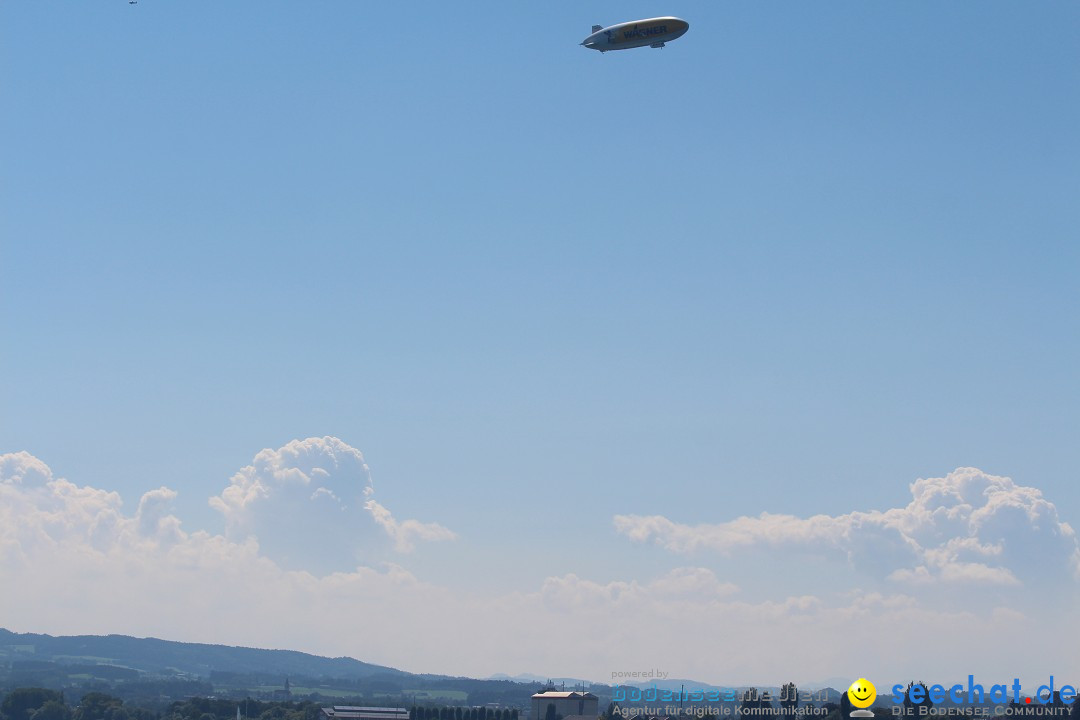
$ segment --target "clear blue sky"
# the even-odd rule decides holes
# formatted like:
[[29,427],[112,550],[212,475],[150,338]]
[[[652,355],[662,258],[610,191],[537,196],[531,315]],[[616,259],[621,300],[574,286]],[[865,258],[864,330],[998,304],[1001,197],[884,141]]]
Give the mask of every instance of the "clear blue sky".
[[[0,218],[0,452],[27,451],[76,484],[118,491],[132,512],[143,492],[167,485],[186,529],[223,532],[222,517],[206,504],[258,451],[312,436],[334,435],[364,453],[381,501],[402,516],[441,523],[459,536],[395,560],[430,583],[523,592],[569,572],[600,582],[651,578],[673,566],[669,552],[629,541],[611,525],[614,514],[659,515],[694,526],[769,512],[806,516],[905,506],[911,482],[969,465],[1038,489],[1078,528],[1080,429],[1080,6],[1072,2],[722,2],[466,3],[99,1],[0,4],[2,214]],[[692,29],[667,49],[600,54],[577,46],[591,26],[662,14],[683,16]],[[766,599],[792,590],[743,578],[743,592]],[[720,574],[750,572],[736,560],[696,559]],[[499,575],[470,572],[465,558],[509,567]]]

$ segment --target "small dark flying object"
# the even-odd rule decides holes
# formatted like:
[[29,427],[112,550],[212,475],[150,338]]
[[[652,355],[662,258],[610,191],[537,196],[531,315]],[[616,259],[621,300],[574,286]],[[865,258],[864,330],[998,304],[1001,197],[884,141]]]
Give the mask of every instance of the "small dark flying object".
[[668,16],[621,23],[607,27],[596,25],[592,26],[592,34],[580,43],[584,47],[602,52],[648,46],[655,48],[663,48],[666,42],[677,39],[687,32],[689,25],[686,21],[675,17]]

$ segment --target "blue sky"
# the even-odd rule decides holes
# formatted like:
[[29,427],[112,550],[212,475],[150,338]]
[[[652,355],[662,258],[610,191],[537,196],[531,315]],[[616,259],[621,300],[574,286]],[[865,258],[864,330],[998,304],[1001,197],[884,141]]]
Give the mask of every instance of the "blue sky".
[[[661,516],[690,527],[773,513],[805,517],[905,507],[911,483],[969,465],[1038,490],[1076,527],[1080,452],[1080,283],[1080,138],[1080,9],[1068,2],[599,3],[185,3],[6,3],[0,9],[4,112],[0,268],[0,453],[25,451],[74,484],[118,492],[130,518],[143,494],[165,485],[185,530],[242,540],[209,503],[258,453],[302,438],[332,436],[363,453],[380,503],[402,516],[452,530],[455,540],[361,552],[367,566],[390,561],[435,587],[503,595],[537,592],[547,578],[650,584],[677,567],[705,568],[752,605],[827,592],[822,566],[850,591],[884,582],[842,553],[815,567],[779,554],[775,543],[744,552],[673,554],[659,534],[636,544],[615,526],[614,516]],[[568,669],[547,653],[421,661],[318,640],[315,634],[264,641],[438,672],[531,672],[601,677],[618,660],[600,655]],[[666,49],[597,54],[577,46],[592,25],[663,14],[687,18],[692,30]],[[76,630],[26,607],[6,607],[30,631]],[[997,610],[1033,614],[1032,600],[1004,599],[980,617],[993,625]],[[165,626],[131,629],[188,639],[197,629]],[[204,639],[260,642],[256,631]],[[1060,574],[1058,592],[1075,593],[1075,578]]]

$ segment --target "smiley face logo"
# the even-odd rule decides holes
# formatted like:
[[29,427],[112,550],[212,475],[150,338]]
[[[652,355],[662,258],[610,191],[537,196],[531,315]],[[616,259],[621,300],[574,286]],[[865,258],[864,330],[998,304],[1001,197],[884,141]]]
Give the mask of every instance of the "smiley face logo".
[[876,688],[871,682],[864,678],[857,679],[848,689],[847,693],[849,700],[854,707],[862,709],[867,708],[872,705],[876,698]]

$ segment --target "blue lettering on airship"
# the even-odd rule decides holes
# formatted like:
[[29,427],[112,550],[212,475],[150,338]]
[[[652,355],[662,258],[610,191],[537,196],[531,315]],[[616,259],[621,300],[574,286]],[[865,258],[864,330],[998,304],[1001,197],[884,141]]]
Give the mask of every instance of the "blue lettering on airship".
[[636,37],[641,37],[662,34],[667,34],[667,25],[645,28],[644,30],[636,28],[628,31],[624,31],[624,39],[630,39]]

